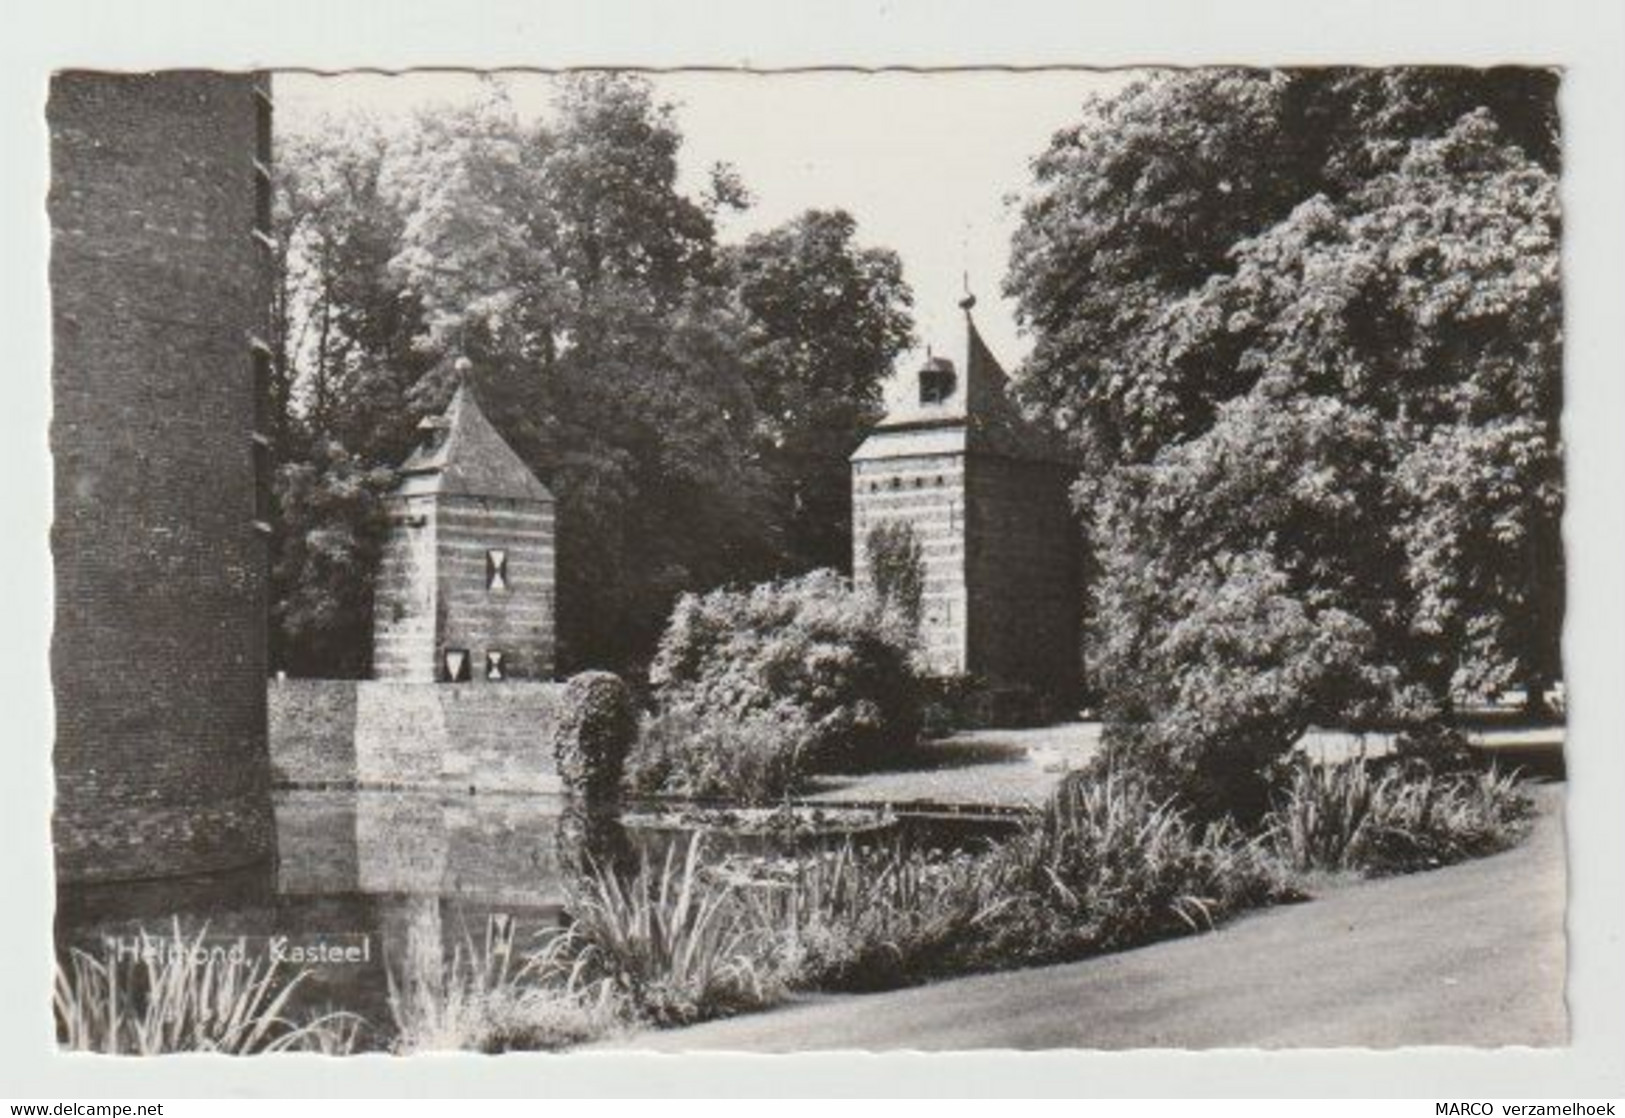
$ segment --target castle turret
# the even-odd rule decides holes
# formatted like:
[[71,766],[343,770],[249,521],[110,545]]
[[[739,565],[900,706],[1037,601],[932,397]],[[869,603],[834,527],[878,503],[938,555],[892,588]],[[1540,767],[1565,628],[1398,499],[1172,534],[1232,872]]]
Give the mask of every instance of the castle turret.
[[927,358],[904,395],[853,455],[854,579],[861,588],[872,583],[867,541],[876,524],[908,522],[922,547],[924,583],[920,637],[932,672],[942,676],[970,675],[999,684],[1027,684],[1051,693],[1065,693],[1076,687],[1079,657],[1078,535],[1066,496],[1073,470],[1070,457],[1055,434],[1024,418],[1008,393],[1007,377],[976,329],[967,298],[965,347],[960,364],[940,355]]
[[552,678],[555,652],[555,502],[552,495],[497,432],[481,410],[465,375],[445,413],[424,421],[422,441],[401,468],[402,480],[388,500],[390,523],[374,605],[374,675],[381,680],[460,683]]
[[267,310],[270,299],[271,101],[265,81],[252,75],[191,72],[136,74],[65,72],[52,77],[47,112],[51,141],[54,518],[52,530],[56,601],[51,660],[56,702],[54,838],[59,881],[130,879],[218,871],[269,860],[272,848],[266,713],[269,456]]

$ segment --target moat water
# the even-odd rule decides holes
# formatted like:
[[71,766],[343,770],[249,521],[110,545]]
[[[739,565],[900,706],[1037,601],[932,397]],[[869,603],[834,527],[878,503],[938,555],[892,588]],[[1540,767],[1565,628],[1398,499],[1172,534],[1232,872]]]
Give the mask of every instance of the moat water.
[[[204,937],[204,945],[282,960],[286,974],[309,967],[297,999],[302,1010],[345,1010],[365,1019],[368,1047],[388,1043],[390,978],[483,943],[494,922],[511,929],[516,945],[525,946],[564,923],[569,868],[566,802],[563,797],[350,790],[286,790],[276,793],[277,857],[270,865],[232,874],[61,888],[55,932],[59,951],[77,948],[99,958],[138,951],[142,935]],[[858,841],[902,841],[915,845],[970,848],[1012,828],[1009,822],[904,817],[860,834]],[[635,850],[659,859],[674,840],[674,832],[629,828]],[[767,841],[763,853],[795,853],[827,837]],[[725,840],[706,844],[718,855],[741,848]]]

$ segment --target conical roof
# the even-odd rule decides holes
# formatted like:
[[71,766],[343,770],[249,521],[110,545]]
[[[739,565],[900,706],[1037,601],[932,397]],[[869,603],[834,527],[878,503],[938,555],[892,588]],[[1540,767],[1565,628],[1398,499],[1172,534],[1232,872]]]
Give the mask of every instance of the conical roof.
[[465,382],[459,386],[445,412],[437,418],[424,421],[425,439],[400,468],[403,477],[398,491],[409,494],[427,493],[544,502],[553,502],[553,496],[485,417],[470,386]]
[[1025,418],[1010,395],[1008,376],[978,332],[967,301],[965,351],[962,365],[937,355],[929,358],[913,379],[918,383],[907,385],[854,458],[886,457],[898,452],[898,435],[912,435],[910,443],[919,443],[918,453],[960,450],[1038,461],[1067,461],[1071,456],[1059,434]]

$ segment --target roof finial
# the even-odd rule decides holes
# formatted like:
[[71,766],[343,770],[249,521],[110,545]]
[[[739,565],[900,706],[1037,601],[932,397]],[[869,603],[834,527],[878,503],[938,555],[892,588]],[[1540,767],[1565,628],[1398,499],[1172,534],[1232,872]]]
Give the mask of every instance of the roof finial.
[[453,362],[453,368],[460,386],[467,383],[471,379],[472,363],[466,356],[460,356]]
[[962,283],[964,288],[965,294],[958,304],[968,315],[977,302],[976,297],[971,291],[968,281],[968,271],[962,273]]

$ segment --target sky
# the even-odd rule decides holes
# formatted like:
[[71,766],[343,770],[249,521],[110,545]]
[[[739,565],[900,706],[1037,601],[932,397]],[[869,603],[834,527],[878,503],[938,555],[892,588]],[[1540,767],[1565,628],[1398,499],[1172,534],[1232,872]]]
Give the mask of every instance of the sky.
[[[694,196],[707,184],[709,168],[718,161],[733,164],[756,201],[749,211],[719,219],[719,237],[729,243],[777,225],[810,208],[844,208],[856,218],[860,243],[895,249],[913,291],[919,344],[958,359],[964,342],[959,303],[969,282],[979,331],[1007,369],[1015,366],[1031,345],[1017,330],[1013,307],[1000,293],[1018,210],[1007,201],[1030,186],[1030,161],[1045,149],[1053,132],[1077,119],[1080,104],[1091,93],[1109,93],[1133,81],[1133,71],[1066,70],[1033,72],[741,73],[678,72],[650,75],[659,97],[673,104],[684,143],[680,156],[680,188]],[[328,116],[358,113],[388,118],[471,100],[481,91],[473,73],[419,71],[396,75],[279,73],[273,78],[277,128],[289,132],[314,132]],[[507,74],[501,79],[520,114],[547,115],[553,79],[543,74]]]

